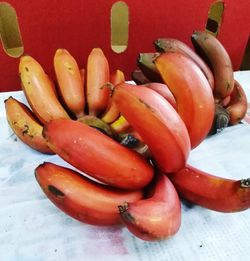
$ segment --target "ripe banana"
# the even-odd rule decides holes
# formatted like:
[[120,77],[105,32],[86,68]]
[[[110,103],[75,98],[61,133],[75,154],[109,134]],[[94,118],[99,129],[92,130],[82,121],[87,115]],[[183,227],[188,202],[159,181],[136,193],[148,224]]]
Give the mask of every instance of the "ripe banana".
[[123,146],[111,138],[103,134],[97,130],[87,125],[77,121],[61,119],[63,120],[54,120],[46,124],[43,131],[43,134],[47,141],[50,148],[62,158],[76,168],[85,173],[100,181],[115,187],[132,190],[141,188],[147,185],[153,177],[154,171],[150,164],[139,154]]
[[64,118],[70,118],[60,103],[56,95],[55,90],[53,83],[48,76],[44,71],[40,64],[33,58],[31,56],[25,55],[20,58],[19,68],[19,72],[21,80],[22,87],[25,95],[31,108],[34,113],[42,123],[46,123],[53,119]]
[[179,52],[185,55],[194,61],[200,68],[206,77],[213,91],[214,87],[214,78],[213,74],[208,66],[191,48],[183,42],[176,39],[170,38],[158,38],[154,43],[156,50],[160,52]]
[[231,126],[232,125],[238,124],[245,116],[246,115],[248,106],[247,99],[245,92],[240,83],[235,80],[234,87],[234,88],[230,96],[230,101],[228,105],[226,106],[226,110],[228,111],[230,118],[229,122]]
[[147,83],[143,85],[155,91],[165,98],[173,107],[176,111],[177,109],[176,102],[174,97],[170,90],[169,89],[165,84],[159,83],[155,83],[151,82],[153,83]]
[[108,61],[103,52],[100,48],[93,48],[88,57],[87,64],[87,75],[86,88],[87,93],[86,95],[88,106],[89,115],[97,116],[105,111],[109,100],[109,96],[111,92],[110,88],[106,86],[109,83],[110,79],[109,65]]
[[145,199],[140,200],[132,203],[127,202],[122,205],[118,206],[122,220],[125,225],[132,234],[143,240],[150,241],[160,240],[168,238],[172,236],[177,233],[181,224],[181,207],[179,198],[177,193],[173,185],[170,180],[166,176],[162,174],[158,174],[156,178],[155,183],[151,188],[151,193],[152,195]]
[[192,34],[191,39],[195,49],[200,56],[205,60],[210,67],[214,75],[215,84],[214,91],[214,95],[216,100],[220,101],[226,97],[232,92],[234,84],[233,71],[231,60],[226,50],[219,40],[214,36],[206,32],[197,31]]
[[42,133],[43,128],[31,110],[24,104],[12,97],[5,100],[5,107],[7,120],[9,125],[13,131],[22,142],[34,149],[40,152],[50,154],[55,154],[48,146],[45,139],[43,138]]
[[65,49],[57,49],[57,50],[54,56],[54,67],[58,83],[59,92],[66,107],[78,118],[84,115],[85,100],[84,89],[84,85],[79,68],[76,61],[72,55]]
[[196,63],[186,56],[180,53],[173,53],[169,52],[167,53],[163,53],[154,60],[155,64],[162,78],[174,96],[177,104],[177,111],[184,122],[188,130],[191,142],[191,147],[194,148],[200,144],[207,135],[212,125],[215,107],[213,94],[209,84],[206,78]]
[[119,109],[135,131],[142,137],[143,141],[147,144],[158,167],[164,172],[170,172],[177,171],[182,168],[183,168],[186,163],[190,149],[190,141],[188,133],[184,123],[178,114],[170,104],[163,97],[153,90],[143,86],[137,86],[125,83],[119,85],[115,88],[113,97]]
[[[111,123],[115,121],[119,117],[120,113],[116,105],[113,101],[112,97],[111,95],[109,103],[105,112],[102,116],[101,118],[104,122],[109,123]],[[113,87],[114,89],[116,85],[120,83],[125,82],[125,78],[124,73],[120,70],[116,70],[115,72],[111,74],[110,78],[110,82]]]
[[250,179],[235,180],[227,179],[215,176],[200,170],[189,165],[188,165],[180,171],[170,174],[169,177],[173,183],[179,194],[183,198],[193,203],[209,209],[221,212],[233,212],[242,211],[250,207]]
[[117,210],[117,206],[126,200],[130,202],[136,202],[142,198],[142,190],[130,191],[120,190],[101,184],[89,179],[78,173],[70,169],[53,164],[54,163],[45,162],[37,167],[35,170],[35,176],[39,184],[46,195],[57,207],[72,217],[82,222],[94,225],[100,225],[104,226],[111,225],[120,224],[119,212]]

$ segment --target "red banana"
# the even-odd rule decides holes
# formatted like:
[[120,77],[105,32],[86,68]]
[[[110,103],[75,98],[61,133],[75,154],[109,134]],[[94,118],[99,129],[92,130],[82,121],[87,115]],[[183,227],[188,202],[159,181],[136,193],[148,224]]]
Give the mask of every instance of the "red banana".
[[175,173],[169,174],[169,177],[173,183],[179,194],[183,198],[193,203],[209,209],[221,212],[233,212],[242,211],[250,207],[250,179],[235,180],[227,179],[220,177],[215,176],[200,170],[191,166],[187,165],[186,167],[179,171]]
[[55,154],[48,146],[42,134],[43,127],[30,109],[24,104],[20,102],[12,97],[7,98],[5,101],[5,107],[7,120],[10,126],[13,131],[22,142],[34,149],[40,152],[50,154]]
[[87,71],[86,69],[87,74],[86,87],[87,91],[86,95],[88,106],[89,114],[92,115],[97,116],[105,111],[109,100],[109,96],[111,91],[107,86],[109,82],[110,73],[109,70],[109,65],[108,61],[103,52],[101,48],[93,48],[91,52],[88,57],[87,64]]
[[191,39],[195,49],[200,56],[205,60],[210,67],[213,72],[214,76],[215,83],[214,92],[215,99],[220,101],[226,97],[232,92],[234,84],[233,69],[231,60],[226,50],[220,41],[216,37],[209,33],[204,31],[203,32],[199,31],[196,31],[192,34]]
[[[119,116],[120,113],[116,105],[113,101],[112,96],[111,97],[109,103],[105,112],[102,116],[101,118],[104,122],[108,123],[112,123],[113,122],[120,117]],[[115,72],[111,74],[110,78],[110,82],[113,87],[114,89],[116,85],[120,83],[125,82],[125,78],[124,73],[120,70],[116,70]]]
[[53,120],[45,125],[43,132],[43,134],[52,150],[59,155],[59,156],[79,170],[107,184],[120,188],[133,190],[142,188],[149,183],[153,176],[153,169],[149,163],[139,154],[123,146],[109,137],[103,134],[97,130],[87,125],[77,121],[69,120]]
[[230,125],[234,125],[239,123],[245,116],[246,115],[248,106],[247,99],[245,92],[240,83],[235,80],[234,87],[234,88],[230,96],[230,101],[228,105],[227,104],[226,109],[228,112],[230,117],[229,121]]
[[58,88],[64,103],[69,110],[75,114],[78,118],[84,115],[85,99],[84,90],[84,86],[79,68],[77,63],[73,56],[65,49],[57,49],[57,50],[54,56],[54,67],[58,83]]
[[137,86],[125,83],[119,85],[115,88],[113,97],[119,109],[135,131],[140,135],[152,154],[154,159],[161,170],[165,172],[169,172],[176,171],[184,167],[188,157],[190,149],[190,142],[188,133],[185,125],[178,114],[170,104],[163,97],[153,90],[143,86]]
[[125,225],[131,233],[143,240],[150,241],[160,240],[168,238],[172,236],[177,233],[181,224],[181,207],[179,198],[177,193],[173,185],[169,179],[165,175],[161,174],[157,174],[156,178],[155,183],[151,189],[151,193],[152,195],[145,199],[140,200],[136,202],[131,203],[127,202],[122,205],[118,207],[119,209],[122,220]]
[[180,52],[188,57],[194,61],[199,67],[202,71],[206,77],[209,83],[212,90],[214,89],[214,77],[212,72],[208,66],[191,48],[183,42],[176,39],[170,38],[158,38],[154,43],[155,46],[157,51],[162,52]]
[[177,104],[177,111],[184,122],[188,130],[191,142],[191,147],[194,148],[200,144],[207,135],[212,125],[214,116],[214,111],[215,109],[213,93],[207,80],[201,70],[191,59],[180,53],[163,53],[154,60],[157,68],[160,73],[162,78],[174,96]]
[[70,216],[82,222],[94,225],[112,225],[121,223],[117,206],[126,200],[129,202],[136,202],[142,198],[142,190],[130,191],[120,190],[95,182],[68,168],[62,167],[49,162],[45,162],[37,167],[35,170],[35,176],[39,184],[46,195],[57,207]]
[[19,68],[19,72],[21,80],[22,87],[25,95],[34,113],[39,119],[43,123],[49,122],[50,120],[60,118],[70,118],[60,103],[56,95],[55,90],[53,83],[48,76],[44,71],[40,64],[33,58],[31,56],[25,55],[20,58]]

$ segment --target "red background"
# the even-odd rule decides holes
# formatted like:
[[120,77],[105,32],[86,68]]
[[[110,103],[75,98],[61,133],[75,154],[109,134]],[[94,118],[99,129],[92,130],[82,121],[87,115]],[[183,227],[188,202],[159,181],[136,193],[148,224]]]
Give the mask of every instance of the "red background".
[[[212,0],[176,0],[172,1],[168,0],[125,0],[129,7],[130,16],[129,41],[127,50],[122,54],[115,54],[110,48],[110,11],[114,0],[75,0],[43,0],[39,1],[21,0],[9,0],[8,2],[16,9],[23,40],[25,52],[37,59],[49,75],[54,79],[53,58],[56,48],[66,48],[76,59],[80,67],[85,67],[87,57],[92,47],[101,47],[109,60],[111,70],[119,68],[125,72],[127,81],[132,71],[136,66],[136,59],[139,52],[154,52],[153,41],[159,37],[175,37],[191,46],[190,37],[193,31],[205,28],[208,12]],[[250,1],[242,0],[225,0],[225,9],[223,23],[218,37],[228,51],[233,63],[235,71],[239,68],[249,35],[250,21]],[[0,91],[21,90],[18,76],[18,59],[8,57],[0,47]]]

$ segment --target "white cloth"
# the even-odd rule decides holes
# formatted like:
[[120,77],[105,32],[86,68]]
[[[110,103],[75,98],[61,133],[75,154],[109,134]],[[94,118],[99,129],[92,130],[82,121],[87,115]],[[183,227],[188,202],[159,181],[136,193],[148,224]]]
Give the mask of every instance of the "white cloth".
[[[80,260],[89,261],[95,260],[102,261],[118,260],[123,261],[168,261],[198,260],[207,261],[244,261],[250,259],[250,210],[238,213],[230,214],[220,213],[197,206],[189,206],[182,203],[182,224],[178,233],[170,239],[160,242],[149,243],[136,238],[128,232],[126,228],[118,227],[97,227],[81,223],[71,218],[58,209],[47,199],[34,178],[34,168],[44,161],[49,161],[67,166],[58,156],[49,156],[38,153],[17,140],[8,126],[5,116],[4,100],[11,95],[25,102],[22,92],[0,93],[0,261],[76,261]],[[246,124],[239,125],[227,128],[218,134],[206,139],[201,145],[191,152],[189,163],[215,175],[238,179],[250,177],[250,125]],[[235,77],[243,86],[250,101],[250,72],[235,72]]]

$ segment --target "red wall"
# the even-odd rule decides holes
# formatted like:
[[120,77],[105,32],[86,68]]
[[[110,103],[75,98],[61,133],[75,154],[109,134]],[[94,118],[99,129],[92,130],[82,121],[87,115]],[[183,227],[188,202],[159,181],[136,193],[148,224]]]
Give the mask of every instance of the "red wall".
[[[129,5],[130,17],[129,38],[128,49],[122,54],[115,54],[110,48],[110,9],[115,0],[76,0],[45,0],[39,1],[21,0],[9,0],[8,2],[15,8],[18,16],[25,49],[25,53],[29,54],[39,61],[47,72],[54,78],[53,65],[53,58],[56,48],[66,48],[77,60],[80,67],[85,67],[87,56],[93,47],[101,47],[109,60],[111,69],[121,68],[126,74],[126,78],[130,79],[130,74],[136,66],[136,59],[139,52],[150,52],[154,51],[152,43],[157,37],[175,37],[191,46],[190,37],[193,31],[199,29],[204,29],[210,4],[213,0],[191,0],[187,1],[181,0],[152,0],[124,0]],[[250,9],[250,1],[242,0],[225,0],[225,10],[219,38],[230,54],[235,70],[239,68],[246,43],[249,37],[250,19],[249,13]],[[21,90],[18,76],[18,59],[8,57],[0,47],[0,91]]]

